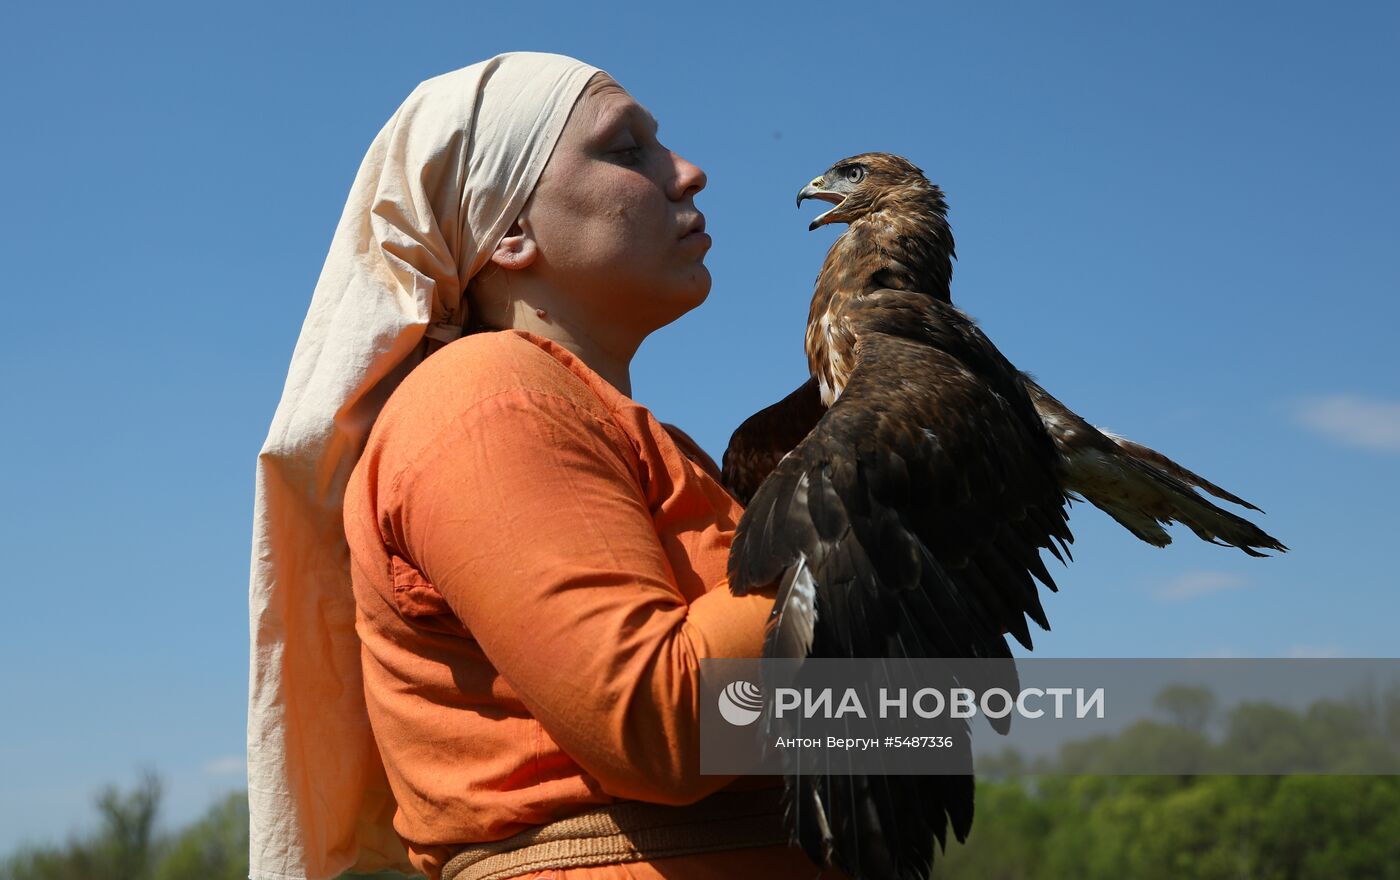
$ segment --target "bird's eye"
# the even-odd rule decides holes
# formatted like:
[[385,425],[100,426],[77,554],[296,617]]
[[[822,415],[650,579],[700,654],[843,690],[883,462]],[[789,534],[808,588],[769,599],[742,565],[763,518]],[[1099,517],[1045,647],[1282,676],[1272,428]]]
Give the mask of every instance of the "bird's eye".
[[849,182],[854,183],[859,183],[865,177],[866,169],[860,165],[853,165],[847,167],[844,171],[844,175]]

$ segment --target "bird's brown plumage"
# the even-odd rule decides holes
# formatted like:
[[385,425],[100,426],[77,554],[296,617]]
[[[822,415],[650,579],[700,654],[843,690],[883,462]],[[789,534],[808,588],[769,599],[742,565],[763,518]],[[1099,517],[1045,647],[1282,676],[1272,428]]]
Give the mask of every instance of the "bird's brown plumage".
[[[818,276],[805,335],[811,377],[792,394],[744,421],[723,456],[725,483],[746,506],[730,556],[730,587],[739,593],[777,581],[779,588],[765,646],[766,657],[970,657],[1011,659],[1004,633],[1032,648],[1027,618],[1048,629],[1035,581],[1055,589],[1038,551],[1068,552],[1067,502],[1081,494],[1149,543],[1164,544],[1161,522],[1183,521],[1202,537],[1256,554],[1255,547],[1283,549],[1271,536],[1200,497],[1193,486],[1235,502],[1240,500],[1148,448],[1096,430],[1009,363],[969,318],[952,305],[949,292],[954,246],[943,193],[909,162],[891,154],[869,153],[839,161],[798,195],[834,202],[811,226],[843,221],[850,226],[833,244]],[[794,835],[814,859],[834,861],[859,878],[924,877],[949,827],[960,841],[972,825],[972,777],[873,777],[842,776],[788,778]]]
[[[819,277],[808,324],[807,351],[813,378],[782,402],[752,417],[736,434],[724,459],[728,484],[748,502],[730,556],[730,586],[739,593],[776,581],[780,585],[764,651],[768,657],[967,657],[1006,660],[998,685],[1016,688],[1005,632],[1031,648],[1028,619],[1048,628],[1036,580],[1054,588],[1038,552],[1069,543],[1057,453],[1015,368],[948,298],[953,244],[941,192],[900,158],[871,153],[838,163],[825,177],[850,177],[821,191],[840,203],[817,222],[845,221],[851,226],[833,245]],[[831,860],[859,878],[924,877],[932,861],[935,840],[964,839],[972,822],[973,793],[971,776],[829,776],[788,779],[794,835],[815,860]],[[958,722],[953,739],[967,748],[966,722]]]

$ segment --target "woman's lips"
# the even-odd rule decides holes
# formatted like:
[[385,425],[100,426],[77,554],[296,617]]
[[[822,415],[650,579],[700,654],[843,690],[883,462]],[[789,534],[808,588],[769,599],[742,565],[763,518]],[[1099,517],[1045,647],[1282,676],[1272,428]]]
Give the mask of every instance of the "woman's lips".
[[681,243],[686,245],[703,246],[707,250],[712,244],[712,240],[710,235],[702,231],[696,231],[684,235],[680,240]]
[[705,219],[703,214],[698,214],[686,228],[680,239],[681,243],[698,246],[702,245],[708,249],[712,243],[711,237],[705,231]]

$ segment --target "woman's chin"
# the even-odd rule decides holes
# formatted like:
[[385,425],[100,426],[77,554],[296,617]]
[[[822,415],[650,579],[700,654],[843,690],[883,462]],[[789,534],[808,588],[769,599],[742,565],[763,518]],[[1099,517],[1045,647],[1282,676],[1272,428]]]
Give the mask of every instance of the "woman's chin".
[[708,296],[712,283],[712,279],[709,269],[701,262],[697,262],[695,266],[694,289],[695,299],[693,307],[703,303]]
[[653,296],[648,305],[653,317],[652,324],[655,329],[668,325],[705,302],[711,289],[711,280],[708,270],[701,265],[697,265],[698,271],[683,283],[668,285],[665,290]]
[[701,305],[708,297],[713,282],[709,270],[701,263],[697,263],[695,267],[695,275],[690,284],[685,287],[683,293],[676,298],[685,304],[684,310],[680,314],[687,312]]

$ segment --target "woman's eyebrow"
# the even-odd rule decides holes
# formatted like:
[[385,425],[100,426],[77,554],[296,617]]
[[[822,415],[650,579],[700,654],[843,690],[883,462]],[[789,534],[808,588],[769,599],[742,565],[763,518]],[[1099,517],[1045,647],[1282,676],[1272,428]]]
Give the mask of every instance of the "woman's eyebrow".
[[651,128],[653,135],[659,130],[659,122],[653,115],[639,104],[631,104],[620,110],[609,114],[605,116],[599,130],[603,133],[610,133],[616,129],[622,124],[630,119],[638,119],[644,122]]

